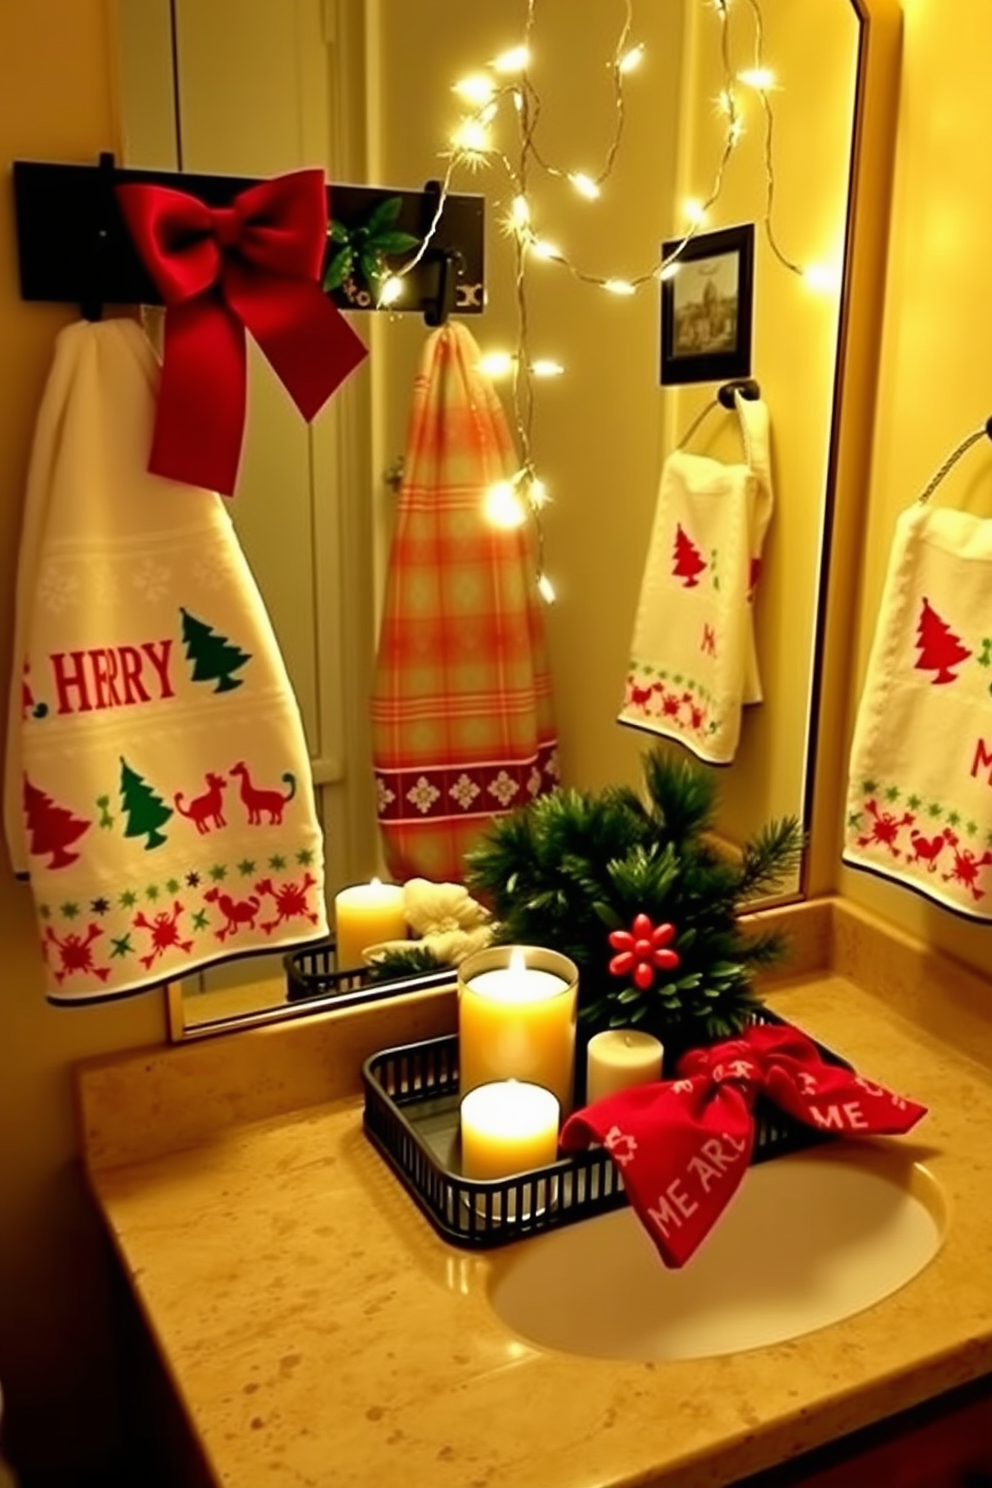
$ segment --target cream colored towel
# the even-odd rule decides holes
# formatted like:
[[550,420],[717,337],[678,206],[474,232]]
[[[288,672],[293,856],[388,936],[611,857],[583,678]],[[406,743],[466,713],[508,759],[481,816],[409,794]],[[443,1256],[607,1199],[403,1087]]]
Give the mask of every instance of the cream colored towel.
[[931,508],[918,502],[899,517],[852,745],[843,849],[844,861],[910,887],[942,905],[983,921],[992,917],[992,521],[954,510]]
[[753,627],[753,597],[760,567],[762,547],[773,505],[769,457],[769,421],[766,403],[735,396],[745,448],[745,462],[732,465],[679,450],[668,456],[663,471],[635,625],[620,721],[678,741],[706,762],[721,764],[733,761],[739,740],[742,705],[762,701]]
[[5,782],[5,825],[15,871],[31,876],[50,999],[72,1002],[131,993],[230,957],[292,945],[326,934],[322,838],[315,814],[307,751],[297,706],[265,610],[220,497],[153,476],[146,471],[158,377],[155,357],[138,324],[122,319],[72,326],[61,333],[38,420],[29,478],[18,576],[15,651]]

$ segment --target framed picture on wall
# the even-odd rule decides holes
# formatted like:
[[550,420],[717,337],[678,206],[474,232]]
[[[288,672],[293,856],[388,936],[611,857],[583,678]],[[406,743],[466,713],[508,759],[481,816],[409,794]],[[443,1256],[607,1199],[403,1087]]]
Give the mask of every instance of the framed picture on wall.
[[[753,304],[754,223],[749,223],[691,237],[661,276],[661,357],[660,380],[663,385],[713,381],[750,376]],[[664,260],[675,254],[682,239],[663,243]]]

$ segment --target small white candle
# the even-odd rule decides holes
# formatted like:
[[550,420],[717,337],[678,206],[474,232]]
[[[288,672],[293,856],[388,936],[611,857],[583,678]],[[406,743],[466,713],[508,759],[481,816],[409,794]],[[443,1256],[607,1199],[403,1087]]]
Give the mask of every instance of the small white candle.
[[[459,969],[459,1052],[460,1086],[463,1096],[476,1087],[507,1078],[539,1085],[553,1092],[563,1113],[571,1111],[573,1101],[575,1036],[577,1011],[577,981],[573,962],[543,948],[495,947],[467,959]],[[529,963],[544,959],[544,966]],[[561,967],[563,975],[549,967]]]
[[369,883],[351,886],[340,891],[335,898],[336,967],[340,972],[364,966],[363,950],[367,947],[386,940],[405,939],[407,935],[404,907],[404,893],[402,885],[386,884],[374,877]]
[[586,1101],[590,1104],[631,1086],[661,1080],[663,1046],[659,1040],[646,1032],[629,1029],[618,1029],[601,1032],[590,1039],[587,1050],[587,1080]]
[[560,1106],[555,1096],[543,1087],[514,1080],[507,1080],[476,1087],[461,1101],[460,1114],[463,1175],[477,1179],[496,1179],[551,1164],[557,1159]]

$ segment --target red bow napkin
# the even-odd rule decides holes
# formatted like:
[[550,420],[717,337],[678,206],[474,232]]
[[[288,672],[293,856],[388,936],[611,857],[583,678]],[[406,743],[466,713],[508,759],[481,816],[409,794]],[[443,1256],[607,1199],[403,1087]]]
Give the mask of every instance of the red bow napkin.
[[246,398],[246,328],[250,331],[306,420],[311,420],[331,394],[367,354],[365,346],[319,286],[329,215],[323,171],[306,169],[243,190],[228,207],[212,208],[187,193],[148,184],[118,186],[117,198],[137,249],[167,307],[162,375],[149,471],[157,475],[231,495],[235,484],[244,427]]
[[825,1062],[811,1040],[791,1025],[756,1024],[738,1039],[687,1053],[678,1064],[677,1079],[631,1087],[573,1114],[562,1128],[561,1148],[571,1152],[596,1141],[605,1146],[623,1179],[625,1191],[667,1265],[679,1267],[694,1253],[735,1192],[751,1159],[755,1130],[753,1108],[759,1092],[804,1124],[826,1131],[881,1134],[906,1133],[926,1112],[926,1107],[903,1098],[842,1067]]

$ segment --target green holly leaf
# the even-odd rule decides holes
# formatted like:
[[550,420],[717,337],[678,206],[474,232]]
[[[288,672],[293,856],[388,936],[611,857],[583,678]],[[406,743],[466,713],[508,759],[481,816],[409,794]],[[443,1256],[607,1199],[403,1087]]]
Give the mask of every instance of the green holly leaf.
[[368,217],[366,225],[369,235],[373,236],[392,227],[398,218],[402,207],[402,199],[398,196],[392,196],[384,199],[375,206]]
[[343,224],[333,220],[328,224],[327,235],[331,242],[339,245],[343,245],[349,243],[349,229]]
[[380,283],[387,273],[386,265],[382,255],[370,244],[362,250],[359,256],[359,261],[361,272],[370,288],[377,290]]
[[626,1004],[637,1001],[642,995],[639,989],[635,987],[629,986],[621,991],[618,996],[617,1001],[622,1004]]
[[387,231],[370,238],[368,246],[377,250],[384,255],[396,255],[408,252],[415,248],[419,245],[419,239],[414,235],[401,231]]
[[345,246],[332,256],[324,275],[323,285],[324,291],[332,291],[340,287],[351,274],[354,263],[354,254],[351,246]]

